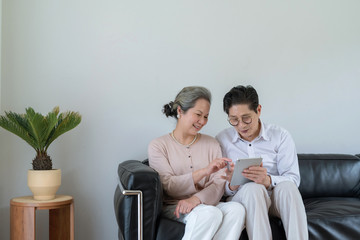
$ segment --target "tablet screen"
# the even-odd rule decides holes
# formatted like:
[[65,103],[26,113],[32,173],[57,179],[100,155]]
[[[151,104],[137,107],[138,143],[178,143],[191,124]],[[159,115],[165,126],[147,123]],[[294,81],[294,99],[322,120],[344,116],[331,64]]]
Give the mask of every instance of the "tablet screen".
[[255,166],[254,165],[258,166],[261,164],[262,160],[262,158],[247,158],[245,159],[239,159],[235,161],[234,173],[233,174],[231,181],[231,186],[240,185],[242,185],[246,183],[251,181],[243,176],[242,174],[243,170],[251,166]]

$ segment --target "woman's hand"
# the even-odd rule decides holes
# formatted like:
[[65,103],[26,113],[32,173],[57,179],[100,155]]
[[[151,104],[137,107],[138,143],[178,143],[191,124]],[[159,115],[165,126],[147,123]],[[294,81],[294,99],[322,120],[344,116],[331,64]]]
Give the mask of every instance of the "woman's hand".
[[220,170],[225,167],[227,162],[231,162],[231,159],[225,158],[218,158],[216,159],[215,159],[206,167],[196,171],[192,173],[194,183],[196,184],[197,183],[202,179],[205,177],[209,177],[211,174],[216,172]]
[[206,168],[206,172],[207,176],[210,176],[211,174],[216,172],[223,168],[227,165],[227,162],[232,162],[232,160],[227,158],[219,158],[215,159],[211,162],[210,163]]
[[174,212],[174,216],[175,214],[178,219],[180,216],[180,214],[186,214],[190,212],[192,212],[190,211],[201,203],[201,202],[199,198],[195,196],[192,196],[192,197],[185,199],[179,201]]
[[260,166],[252,166],[244,170],[242,174],[245,177],[255,182],[256,183],[264,185],[267,189],[270,186],[271,182],[271,178],[267,175],[267,171],[266,168],[263,167],[262,162]]
[[226,180],[229,184],[229,189],[233,191],[237,189],[238,187],[239,189],[239,185],[233,186],[230,185],[231,180],[233,175],[235,164],[233,162],[229,162],[229,166],[227,167],[225,172],[226,174],[227,175],[221,177]]

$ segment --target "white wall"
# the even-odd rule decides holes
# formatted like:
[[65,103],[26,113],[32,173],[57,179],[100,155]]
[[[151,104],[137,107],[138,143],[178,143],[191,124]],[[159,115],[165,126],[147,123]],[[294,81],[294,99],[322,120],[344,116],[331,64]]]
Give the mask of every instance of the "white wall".
[[[2,66],[1,61],[1,49],[2,43],[1,45],[2,35],[1,28],[0,26],[0,113],[1,113],[2,106],[1,101],[2,97],[1,99],[1,91],[2,93],[1,86],[1,64]],[[0,0],[0,25],[1,27],[2,26],[2,0]]]
[[[263,108],[262,117],[264,121],[276,123],[288,129],[292,134],[299,152],[340,153],[356,154],[360,152],[358,141],[360,113],[358,105],[359,101],[360,73],[360,2],[356,0],[330,1],[234,1],[128,1],[118,0],[94,1],[84,0],[72,1],[68,0],[58,1],[40,0],[34,1],[4,0],[2,11],[2,66],[1,109],[22,112],[28,105],[45,114],[58,104],[62,110],[77,110],[83,115],[83,121],[79,127],[61,137],[51,145],[50,151],[55,167],[63,170],[63,183],[58,193],[73,195],[75,199],[76,239],[116,239],[117,229],[113,208],[113,194],[116,184],[116,170],[119,162],[129,159],[145,159],[148,141],[171,131],[176,123],[161,114],[161,106],[170,101],[181,88],[188,85],[204,85],[214,93],[210,121],[201,132],[214,135],[228,125],[221,108],[223,95],[232,87],[239,84],[252,84],[258,91]],[[0,239],[9,239],[9,201],[12,197],[31,194],[26,185],[26,174],[35,152],[18,138],[0,129]]]

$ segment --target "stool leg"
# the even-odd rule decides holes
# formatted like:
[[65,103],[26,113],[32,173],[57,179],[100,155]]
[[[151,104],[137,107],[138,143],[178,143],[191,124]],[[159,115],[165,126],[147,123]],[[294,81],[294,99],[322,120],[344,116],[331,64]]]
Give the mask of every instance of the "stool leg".
[[74,240],[74,203],[72,202],[70,206],[70,240]]
[[71,240],[71,209],[70,205],[66,206],[49,210],[49,239],[52,240]]
[[35,207],[23,207],[11,205],[10,210],[10,224],[11,240],[35,240]]

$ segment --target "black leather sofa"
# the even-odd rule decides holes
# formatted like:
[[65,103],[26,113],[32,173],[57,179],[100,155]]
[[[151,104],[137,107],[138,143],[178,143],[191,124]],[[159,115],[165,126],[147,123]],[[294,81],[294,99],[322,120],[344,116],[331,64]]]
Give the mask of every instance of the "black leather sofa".
[[[353,240],[360,239],[360,155],[355,156],[342,154],[298,154],[301,179],[299,189],[303,199],[307,215],[309,235],[309,240],[329,240],[333,239],[342,240]],[[141,190],[143,195],[143,239],[169,240],[182,238],[184,231],[184,224],[168,219],[161,215],[162,200],[162,188],[158,174],[147,165],[147,161],[142,162],[134,160],[129,160],[119,164],[118,168],[119,184],[126,189]],[[114,197],[115,214],[119,228],[118,237],[126,240],[137,239],[138,233],[138,208],[137,196],[124,196],[117,185]],[[270,221],[274,240],[286,239],[281,220],[275,217],[270,217]],[[245,229],[239,239],[243,240],[248,239]]]

